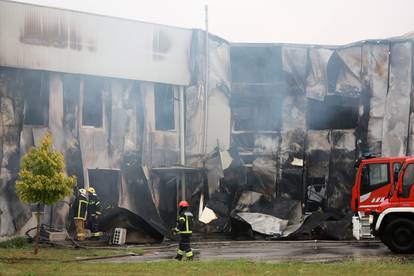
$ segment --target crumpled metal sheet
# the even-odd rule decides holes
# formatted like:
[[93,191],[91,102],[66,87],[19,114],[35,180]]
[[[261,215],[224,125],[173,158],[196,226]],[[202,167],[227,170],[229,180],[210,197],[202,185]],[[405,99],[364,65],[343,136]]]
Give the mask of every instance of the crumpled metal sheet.
[[253,231],[266,235],[278,235],[282,236],[283,232],[286,228],[288,224],[288,220],[279,219],[279,218],[269,215],[258,213],[240,212],[236,215],[247,223],[251,225]]
[[202,84],[197,86],[191,86],[186,88],[185,92],[186,98],[185,96],[186,127],[185,139],[186,141],[186,155],[193,159],[197,160],[198,159],[191,156],[201,156],[204,150],[203,147],[204,120],[204,111],[203,107],[205,102],[205,96]]
[[412,52],[412,42],[405,42],[403,43],[396,43],[391,45],[391,53],[389,73],[389,86],[386,101],[382,138],[382,154],[385,156],[402,156],[406,154],[407,150],[408,129],[410,108],[410,97],[412,85],[412,62],[411,58]]
[[318,239],[323,239],[346,240],[352,238],[352,233],[351,220],[349,216],[342,217],[337,214],[328,212],[324,213],[318,212],[314,212],[305,219],[302,225],[288,237],[288,238],[301,240]]
[[163,240],[164,236],[168,235],[168,230],[162,226],[155,224],[151,221],[149,221],[138,214],[132,212],[127,209],[119,208],[114,208],[110,209],[104,210],[100,219],[100,226],[103,231],[110,232],[114,231],[115,228],[119,227],[127,229],[127,242],[132,243],[143,243],[160,242]]
[[189,62],[189,67],[191,74],[191,81],[190,86],[196,86],[201,84],[205,78],[205,66],[206,62],[205,47],[205,32],[196,29],[192,31],[191,45],[189,53],[190,57]]
[[308,49],[304,47],[298,47],[282,46],[282,59],[283,71],[288,73],[293,83],[289,84],[289,87],[294,90],[297,89],[304,94],[306,86],[307,67],[308,61]]
[[304,157],[305,137],[305,129],[296,128],[297,129],[285,131],[282,132],[282,140],[280,148],[279,160],[280,164],[277,185],[277,193],[283,198],[297,200],[301,199],[303,195],[303,176],[304,170],[303,166],[297,166],[291,163],[297,159],[302,161]]
[[360,46],[354,47],[349,47],[336,50],[336,52],[342,61],[344,66],[342,67],[337,79],[336,84],[336,92],[344,96],[353,96],[358,97],[362,90],[361,72],[362,54],[362,50]]
[[311,68],[306,80],[306,97],[322,101],[328,92],[327,69],[328,62],[332,55],[333,51],[329,49],[319,48],[311,48],[309,51],[309,57],[311,65]]
[[230,146],[231,113],[230,106],[230,93],[231,89],[230,78],[230,47],[227,42],[217,37],[209,35],[209,90],[208,92],[208,109],[206,147],[206,151],[208,152],[219,146],[221,150],[227,150]]
[[306,129],[306,111],[307,101],[305,95],[296,96],[292,96],[288,95],[283,99],[282,114],[283,118],[282,119],[283,125],[282,127],[284,131],[291,131],[297,129]]
[[[137,152],[129,152],[124,154],[121,166],[121,180],[118,186],[119,200],[118,206],[123,208],[141,217],[154,226],[158,226],[158,228],[162,229],[164,228],[162,220],[161,220],[159,211],[156,207],[150,186],[151,185],[150,180],[146,177]],[[165,232],[161,232],[162,234],[166,234]],[[157,193],[160,191],[154,191]]]
[[332,149],[330,158],[329,175],[329,181],[326,192],[326,203],[328,209],[332,209],[336,212],[344,214],[350,211],[350,207],[352,187],[354,183],[354,162],[356,158],[355,145],[355,132],[352,130],[332,130]]
[[[302,210],[300,201],[291,200],[275,199],[269,198],[268,195],[251,191],[244,191],[240,196],[237,203],[234,207],[231,215],[233,219],[232,222],[232,232],[237,235],[249,235],[249,228],[244,225],[247,223],[252,230],[264,235],[277,236],[285,237],[295,231],[302,224],[303,218]],[[243,221],[245,224],[244,224],[239,221]]]
[[275,158],[265,157],[257,157],[253,162],[253,166],[252,170],[258,177],[259,182],[254,185],[253,189],[258,192],[269,195],[273,195],[276,191],[276,182],[278,166],[278,162]]
[[301,205],[300,201],[294,200],[289,200],[278,198],[275,199],[270,197],[269,195],[264,194],[253,191],[243,191],[239,197],[237,202],[233,208],[232,215],[234,215],[240,212],[261,213],[271,215],[281,219],[288,220],[293,223],[300,221],[302,217],[302,212]]
[[367,140],[368,146],[368,150],[372,153],[377,154],[381,153],[382,145],[381,147],[383,132],[383,120],[385,113],[385,109],[388,87],[389,48],[389,44],[366,44],[362,46],[363,53],[362,64],[364,77],[364,81],[368,83],[368,88],[370,92],[370,104],[368,128]]
[[218,37],[210,35],[209,38],[209,85],[211,90],[217,89],[221,90],[228,98],[230,95],[231,86],[230,77],[230,47],[229,43]]
[[[199,156],[211,151],[217,146],[224,150],[230,148],[230,130],[231,115],[229,98],[231,89],[230,74],[230,48],[229,43],[220,38],[210,34],[208,43],[209,51],[209,89],[206,100],[205,81],[206,76],[205,71],[205,34],[199,30],[193,30],[192,45],[190,53],[191,59],[192,79],[191,86],[186,89],[186,151],[192,156]],[[207,136],[204,137],[205,122],[207,122]],[[205,110],[206,101],[207,99],[208,111]],[[215,123],[218,121],[222,122],[219,124]],[[208,118],[205,120],[206,113]]]
[[207,160],[206,158],[205,165],[204,165],[207,170],[208,194],[211,196],[216,192],[218,191],[220,182],[220,179],[224,177],[224,175],[221,157],[219,151],[215,150],[209,154]]
[[[331,132],[328,130],[307,130],[306,145],[306,183],[307,201],[322,203],[323,199],[325,198],[326,188],[326,183],[328,183],[329,177],[329,168],[331,152]],[[323,183],[315,183],[315,179],[322,180],[323,178]]]
[[139,131],[136,129],[141,125],[137,121],[137,105],[140,100],[137,88],[132,81],[125,81],[113,80],[111,87],[111,101],[112,105],[111,116],[110,148],[111,156],[111,166],[118,167],[124,152],[132,151],[136,151],[140,145],[137,145]]
[[209,91],[208,102],[208,107],[207,136],[207,143],[206,148],[207,152],[213,150],[217,145],[220,149],[225,150],[230,147],[230,139],[231,119],[231,114],[229,98],[226,94],[223,89],[212,89]]

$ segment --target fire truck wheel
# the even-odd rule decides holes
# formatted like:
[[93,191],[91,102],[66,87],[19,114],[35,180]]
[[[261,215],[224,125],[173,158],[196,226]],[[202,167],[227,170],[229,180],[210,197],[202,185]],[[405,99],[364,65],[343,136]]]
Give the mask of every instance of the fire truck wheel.
[[414,221],[406,218],[396,218],[386,226],[383,236],[384,244],[392,251],[396,253],[414,253]]

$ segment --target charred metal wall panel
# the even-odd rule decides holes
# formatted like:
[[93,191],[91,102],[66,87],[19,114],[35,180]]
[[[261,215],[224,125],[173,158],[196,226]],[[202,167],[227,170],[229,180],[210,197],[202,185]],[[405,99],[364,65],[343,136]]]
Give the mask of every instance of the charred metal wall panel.
[[328,210],[332,209],[339,213],[345,213],[350,211],[351,193],[352,187],[354,183],[354,168],[353,166],[356,158],[355,151],[355,135],[354,130],[332,130],[331,150],[329,170],[329,180],[326,192],[326,209]]
[[[273,108],[281,111],[280,141],[266,140],[266,147],[275,149],[274,156],[277,161],[271,166],[276,169],[272,171],[267,169],[269,163],[263,161],[267,158],[255,156],[258,151],[254,142],[257,135],[254,130],[247,133],[233,128],[233,145],[237,146],[241,152],[250,152],[251,157],[243,160],[251,160],[256,178],[251,178],[252,184],[261,187],[260,192],[272,196],[272,191],[264,188],[262,179],[273,180],[270,176],[274,174],[276,178],[277,195],[283,198],[299,199],[306,202],[305,207],[311,211],[320,208],[344,214],[349,211],[349,203],[353,182],[353,164],[357,154],[368,151],[385,155],[402,155],[406,154],[410,106],[410,95],[412,84],[412,56],[411,41],[394,42],[380,41],[376,42],[364,42],[344,47],[314,47],[282,45],[283,76],[280,87],[288,87],[285,93],[279,94],[282,105],[272,104]],[[239,114],[246,115],[240,105],[242,99],[254,91],[249,85],[243,84],[245,89],[240,89],[240,79],[233,79],[232,100],[233,118],[242,118]],[[253,97],[250,104],[260,106],[260,102]],[[275,70],[271,66],[267,66],[267,70]],[[254,117],[247,115],[245,121]],[[272,45],[262,45],[264,49]],[[264,75],[272,75],[271,71]]]
[[327,69],[328,63],[333,51],[329,49],[320,48],[312,49],[312,47],[309,51],[310,71],[307,76],[306,81],[306,94],[308,98],[310,98],[322,101],[328,92]]
[[412,63],[411,54],[412,56],[411,42],[405,42],[403,43],[396,43],[391,45],[389,81],[388,85],[389,85],[386,102],[383,129],[382,148],[382,154],[385,156],[404,156],[407,152],[407,145],[410,108],[410,98],[412,83]]
[[362,61],[364,80],[367,84],[368,89],[370,96],[370,104],[367,139],[369,151],[376,154],[380,154],[382,147],[383,121],[385,114],[385,108],[388,89],[389,55],[390,51],[389,44],[366,44],[362,46]]
[[[144,111],[143,113],[145,117],[144,119],[143,140],[143,154],[142,161],[143,165],[150,167],[166,166],[180,163],[179,162],[179,126],[178,121],[179,117],[178,108],[178,101],[174,101],[174,107],[175,129],[167,131],[160,131],[156,129],[155,120],[155,111],[154,104],[155,106],[154,91],[154,84],[150,83],[142,83],[140,88],[141,92]],[[177,87],[174,90],[174,98],[178,98]]]
[[208,108],[206,150],[208,152],[212,151],[218,144],[223,149],[228,149],[230,145],[230,131],[231,127],[230,123],[231,119],[230,102],[229,98],[231,89],[230,76],[230,48],[228,43],[221,39],[212,36],[209,40],[209,75]]
[[361,72],[362,68],[362,50],[361,46],[355,46],[336,50],[337,55],[341,59],[342,63],[342,67],[337,77],[335,88],[335,92],[341,95],[348,96],[354,96],[358,97],[362,90]]
[[24,225],[31,215],[29,208],[20,202],[15,193],[15,183],[19,166],[19,159],[20,136],[23,120],[24,93],[22,80],[23,76],[22,72],[18,70],[7,68],[0,68],[0,110],[1,114],[0,119],[1,142],[0,193],[0,236],[5,236],[12,235],[19,231]]

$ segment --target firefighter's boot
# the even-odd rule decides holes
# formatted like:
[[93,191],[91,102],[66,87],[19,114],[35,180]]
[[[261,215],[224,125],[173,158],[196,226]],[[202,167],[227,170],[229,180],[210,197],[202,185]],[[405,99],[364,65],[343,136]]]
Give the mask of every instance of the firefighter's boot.
[[192,261],[193,259],[193,254],[192,250],[187,252],[186,253],[186,258],[188,261]]
[[175,258],[176,260],[181,261],[183,257],[184,253],[185,252],[179,249],[177,250],[177,254]]

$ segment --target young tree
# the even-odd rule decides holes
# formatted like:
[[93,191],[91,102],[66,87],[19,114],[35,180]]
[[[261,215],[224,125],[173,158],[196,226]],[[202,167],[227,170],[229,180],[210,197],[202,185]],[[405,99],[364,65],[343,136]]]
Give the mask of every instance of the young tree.
[[37,254],[39,249],[40,223],[41,206],[46,205],[51,205],[64,198],[72,194],[73,188],[76,184],[76,176],[66,177],[64,173],[64,158],[62,153],[52,150],[52,135],[48,132],[39,146],[31,148],[22,158],[20,167],[19,178],[16,182],[16,192],[21,201],[25,203],[33,203],[37,204],[37,211],[36,215],[37,221],[37,229],[36,233],[34,254]]

